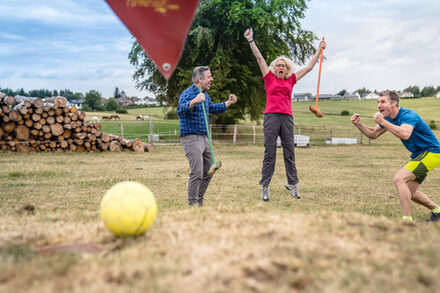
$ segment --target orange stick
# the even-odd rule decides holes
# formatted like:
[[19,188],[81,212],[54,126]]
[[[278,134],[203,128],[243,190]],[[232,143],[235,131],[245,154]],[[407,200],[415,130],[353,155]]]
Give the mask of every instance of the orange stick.
[[319,89],[320,85],[321,70],[322,68],[323,52],[323,48],[321,48],[321,50],[320,62],[319,69],[318,82],[317,89],[316,100],[315,107],[318,107]]

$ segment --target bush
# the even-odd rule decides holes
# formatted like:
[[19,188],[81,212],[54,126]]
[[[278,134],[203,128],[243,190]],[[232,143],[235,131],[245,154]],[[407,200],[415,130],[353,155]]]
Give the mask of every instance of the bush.
[[435,121],[433,120],[431,120],[429,124],[429,127],[433,130],[437,129],[437,126]]
[[170,120],[174,120],[178,119],[177,109],[173,109],[175,108],[172,109],[166,113],[165,118],[165,119]]
[[88,104],[84,104],[81,106],[81,110],[85,112],[90,112],[92,111],[89,105]]
[[116,113],[123,114],[128,114],[128,111],[126,109],[122,108],[118,108],[117,110],[116,108]]
[[344,110],[341,112],[341,116],[347,116],[351,113],[347,110]]

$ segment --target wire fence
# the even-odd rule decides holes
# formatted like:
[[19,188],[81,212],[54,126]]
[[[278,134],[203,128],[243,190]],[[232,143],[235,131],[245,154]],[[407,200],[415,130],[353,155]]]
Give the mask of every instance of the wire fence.
[[[361,134],[353,125],[345,126],[309,126],[295,125],[294,128],[295,139],[307,139],[307,146],[333,145],[344,144],[364,144],[368,145],[399,144],[399,140],[387,132],[383,136],[376,140],[372,140]],[[180,144],[180,132],[178,122],[168,121],[154,121],[152,120],[148,122],[126,121],[120,121],[118,128],[111,132],[105,131],[112,134],[121,136],[130,139],[139,138],[146,142],[157,144]],[[211,137],[214,142],[219,142],[235,144],[264,144],[264,139],[263,126],[259,125],[243,125],[239,124],[233,125],[224,125],[214,124],[210,126]]]

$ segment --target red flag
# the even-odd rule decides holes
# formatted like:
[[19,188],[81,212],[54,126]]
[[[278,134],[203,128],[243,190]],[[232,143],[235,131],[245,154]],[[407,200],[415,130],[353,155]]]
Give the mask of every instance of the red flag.
[[171,76],[176,67],[181,56],[188,31],[192,23],[199,0],[106,0],[109,5],[136,38],[148,56],[149,56],[163,76],[168,80]]

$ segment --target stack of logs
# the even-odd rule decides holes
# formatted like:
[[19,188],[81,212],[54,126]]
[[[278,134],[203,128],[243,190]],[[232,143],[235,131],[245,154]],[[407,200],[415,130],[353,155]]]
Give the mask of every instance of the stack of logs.
[[80,152],[87,151],[135,151],[139,152],[155,150],[153,145],[144,143],[139,139],[131,140],[101,132],[101,124],[87,121],[85,112],[79,112],[75,106],[66,106],[67,100],[63,97],[58,96],[43,100],[39,98],[18,97],[7,96],[0,91],[0,150],[5,151],[30,152],[37,151],[55,151],[59,152],[70,151],[76,151]]

